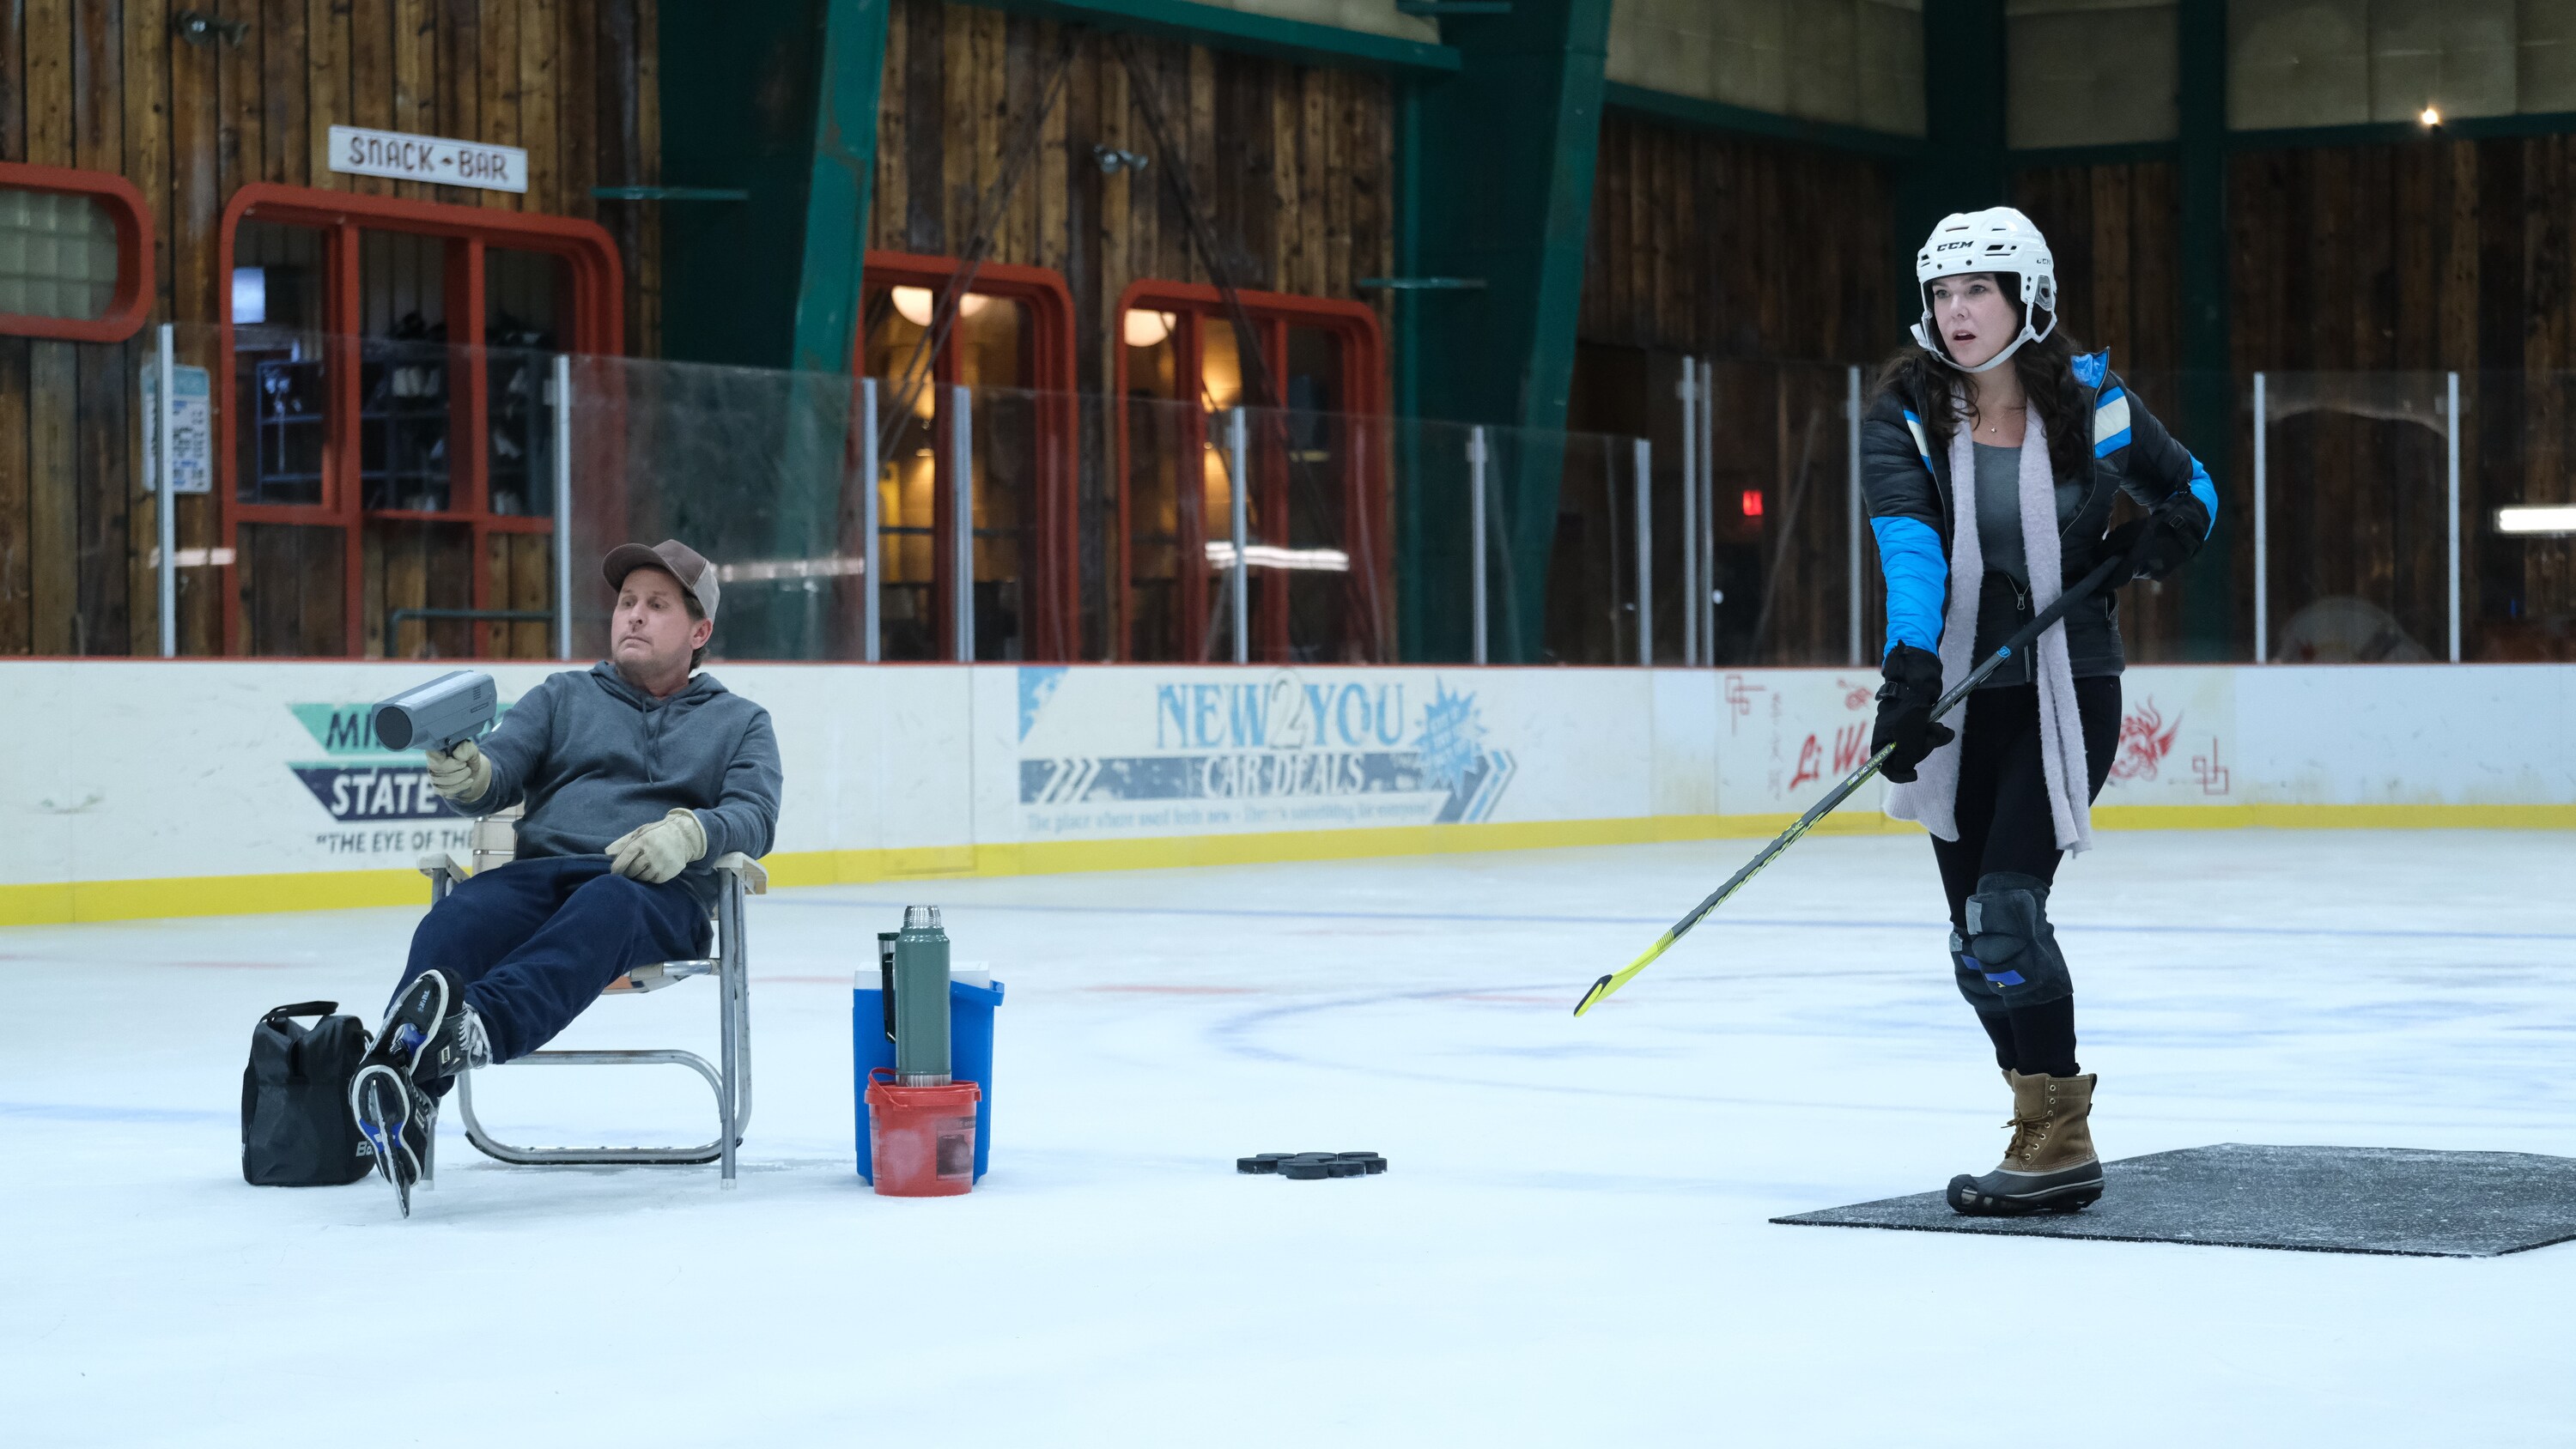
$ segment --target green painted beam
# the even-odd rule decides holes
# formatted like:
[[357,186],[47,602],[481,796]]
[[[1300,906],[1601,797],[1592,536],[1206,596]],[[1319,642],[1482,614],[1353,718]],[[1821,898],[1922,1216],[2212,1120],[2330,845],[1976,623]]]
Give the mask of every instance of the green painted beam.
[[2005,25],[2003,0],[1925,0],[1922,11],[1926,98],[1926,144],[1919,158],[1900,172],[1896,188],[1891,263],[1898,314],[1888,322],[1899,331],[1919,319],[1920,305],[1913,260],[1934,225],[1945,215],[2003,204],[2010,200],[2005,117]]
[[[2516,139],[2576,134],[2576,112],[2548,112],[2448,119],[2439,129],[2411,121],[2294,128],[2226,131],[2220,143],[2231,154],[2269,150],[2410,144],[2438,140]],[[2017,150],[2009,154],[2013,168],[2098,165],[2180,160],[2184,147],[2180,140]]]
[[[810,557],[830,550],[837,540],[841,458],[847,442],[848,373],[858,315],[889,0],[783,0],[753,7],[719,0],[664,0],[659,9],[663,154],[660,186],[681,192],[742,192],[740,202],[659,206],[664,248],[663,354],[670,359],[792,371],[764,382],[743,380],[731,404],[759,413],[775,475],[727,480],[757,497],[719,493],[694,471],[662,479],[660,525],[718,557]],[[722,647],[734,657],[818,658],[824,624],[820,593],[747,585],[727,592]]]
[[792,366],[801,372],[846,373],[850,368],[859,313],[878,120],[891,0],[828,0],[822,33],[802,229],[803,247],[793,325]]
[[2508,139],[2576,134],[2576,111],[2447,118],[2440,128],[2429,128],[2415,121],[2227,132],[2226,144],[2231,151],[2405,143],[2442,138],[2457,140]]
[[964,0],[981,7],[1137,33],[1316,66],[1359,67],[1447,74],[1461,69],[1459,52],[1445,45],[1265,15],[1186,0]]
[[1760,137],[1883,158],[1911,161],[1920,159],[1926,150],[1925,139],[1832,123],[1809,120],[1615,82],[1605,84],[1604,106],[1697,130]]
[[744,199],[715,205],[663,205],[665,355],[676,359],[836,373],[847,372],[857,314],[890,0],[812,0],[747,7],[710,0],[666,0],[659,9],[664,147],[660,190],[687,195],[738,194]]
[[[2230,138],[2226,128],[2227,0],[2181,0],[2178,10],[2178,108],[2182,131],[2177,165],[2180,406],[2174,424],[2177,434],[2203,463],[2224,498],[2232,482],[2237,403],[2230,334],[2230,254],[2227,203]],[[2235,531],[2223,507],[2208,542],[2184,575],[2183,644],[2186,658],[2215,661],[2251,656],[2236,645]]]
[[[1464,59],[1458,76],[1422,83],[1407,180],[1415,240],[1409,274],[1483,279],[1485,289],[1421,293],[1408,299],[1419,362],[1412,383],[1417,416],[1517,430],[1496,435],[1488,499],[1503,539],[1490,556],[1492,658],[1499,663],[1540,658],[1571,378],[1605,79],[1611,0],[1515,0],[1509,15],[1444,19],[1441,35]],[[1468,513],[1462,430],[1437,429],[1420,438],[1424,466],[1404,480],[1416,494],[1399,505],[1411,525],[1398,544],[1406,567],[1402,630],[1411,658],[1465,658],[1470,652]]]
[[743,191],[745,202],[657,208],[663,247],[663,354],[675,359],[778,367],[788,363],[794,310],[814,75],[811,59],[820,22],[820,0],[800,0],[741,11],[718,0],[664,0],[658,11],[662,153],[659,184],[670,189]]

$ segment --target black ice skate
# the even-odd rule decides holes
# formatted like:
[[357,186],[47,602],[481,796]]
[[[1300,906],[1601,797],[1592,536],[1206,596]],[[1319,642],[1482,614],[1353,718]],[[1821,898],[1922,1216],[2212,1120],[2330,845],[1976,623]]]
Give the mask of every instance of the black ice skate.
[[395,1189],[402,1214],[408,1217],[411,1189],[426,1174],[437,1107],[436,1086],[473,1064],[469,1047],[482,1037],[479,1026],[446,972],[433,967],[406,985],[389,1010],[375,1040],[351,1081],[350,1106],[359,1130],[373,1152],[378,1170]]

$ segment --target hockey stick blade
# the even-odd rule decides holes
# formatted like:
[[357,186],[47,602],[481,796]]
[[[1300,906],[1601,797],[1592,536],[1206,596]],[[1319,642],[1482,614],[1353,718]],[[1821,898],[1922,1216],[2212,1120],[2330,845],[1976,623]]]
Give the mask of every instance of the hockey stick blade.
[[[1584,994],[1572,1012],[1579,1017],[1626,985],[1684,935],[1878,773],[1895,748],[1893,742],[1880,748],[1779,835],[1723,885],[1696,906],[1627,967],[1598,979]],[[2125,565],[2129,574],[2135,574],[2137,559],[2107,558],[2020,629],[1935,704],[1929,718],[1936,721],[1953,711],[1993,672],[2061,620],[2074,605],[2097,590]]]

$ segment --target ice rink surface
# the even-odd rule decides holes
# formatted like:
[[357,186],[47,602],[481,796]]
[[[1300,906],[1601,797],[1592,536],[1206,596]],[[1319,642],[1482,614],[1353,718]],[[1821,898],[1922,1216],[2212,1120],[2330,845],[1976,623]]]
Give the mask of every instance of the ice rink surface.
[[[334,996],[374,1018],[419,912],[394,910],[0,930],[0,1438],[13,1445],[910,1444],[2565,1445],[2576,1442],[2576,1243],[2492,1260],[2431,1260],[1771,1226],[1771,1215],[1927,1189],[1994,1164],[2010,1103],[1948,971],[1933,862],[1919,838],[1811,839],[1608,1005],[1577,1022],[1569,1006],[1749,855],[1755,841],[780,891],[752,907],[756,1103],[739,1191],[719,1194],[714,1168],[508,1168],[475,1155],[448,1113],[438,1183],[401,1222],[385,1186],[253,1190],[238,1178],[237,1092],[249,1028],[270,1005]],[[2108,1157],[2233,1140],[2576,1153],[2576,837],[2564,833],[2114,833],[2063,873],[2053,907],[2076,974],[2084,1066],[2101,1074],[2095,1133]],[[908,900],[943,904],[956,953],[1002,978],[992,1175],[964,1200],[882,1200],[853,1176],[849,977]],[[479,1079],[487,1124],[555,1142],[711,1136],[705,1089],[683,1072],[499,1069]],[[714,1045],[711,985],[600,1004],[557,1045]],[[1235,1175],[1239,1154],[1374,1148],[1393,1160],[1387,1176],[1311,1183]]]

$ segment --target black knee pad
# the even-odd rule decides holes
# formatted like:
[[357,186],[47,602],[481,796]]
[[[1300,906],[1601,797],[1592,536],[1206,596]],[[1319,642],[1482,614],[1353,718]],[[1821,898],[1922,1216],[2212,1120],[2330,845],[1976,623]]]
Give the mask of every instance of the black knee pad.
[[2071,996],[2071,981],[2046,913],[2047,886],[2034,877],[2001,872],[1983,876],[1965,911],[1968,928],[1967,955],[2008,1009],[2046,1004]]
[[1977,960],[1967,954],[1966,946],[1961,934],[1953,930],[1949,939],[1949,951],[1954,964],[1954,980],[1961,995],[1980,1016],[2000,1014],[2008,1010],[1997,986],[1988,981],[1983,968]]

